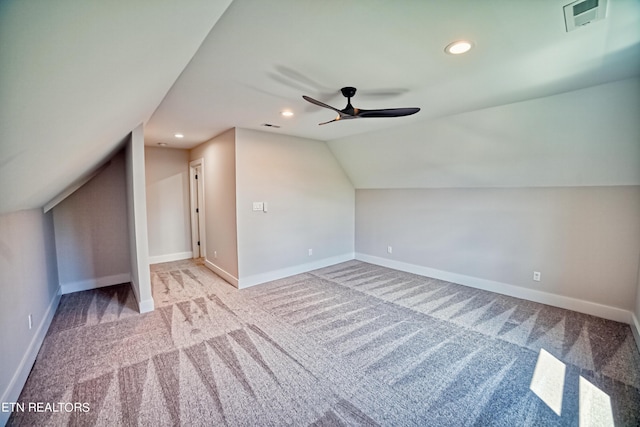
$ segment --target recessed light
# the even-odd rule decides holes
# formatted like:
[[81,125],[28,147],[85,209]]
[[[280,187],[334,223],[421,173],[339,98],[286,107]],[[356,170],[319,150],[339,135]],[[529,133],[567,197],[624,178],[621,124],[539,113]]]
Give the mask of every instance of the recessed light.
[[278,125],[267,123],[265,123],[260,126],[268,127],[279,128],[281,127]]
[[174,137],[179,138],[184,138],[184,135],[181,133],[176,133],[175,132]]
[[464,40],[462,40],[453,42],[446,46],[445,51],[447,53],[454,55],[462,54],[468,52],[473,46],[473,42]]
[[163,147],[168,146],[168,144],[164,142],[158,142],[157,145]]
[[282,110],[281,115],[285,117],[290,117],[294,115],[293,112],[289,111],[283,111]]

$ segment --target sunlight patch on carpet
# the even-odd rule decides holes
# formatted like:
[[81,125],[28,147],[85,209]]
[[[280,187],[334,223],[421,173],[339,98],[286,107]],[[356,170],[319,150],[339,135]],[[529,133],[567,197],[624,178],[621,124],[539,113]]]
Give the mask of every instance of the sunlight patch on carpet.
[[545,350],[541,348],[529,388],[559,416],[561,415],[562,407],[562,402],[566,365],[558,359]]
[[614,423],[611,405],[611,401],[609,395],[604,392],[581,376],[579,379],[579,427],[586,427],[596,426],[603,427],[613,427]]

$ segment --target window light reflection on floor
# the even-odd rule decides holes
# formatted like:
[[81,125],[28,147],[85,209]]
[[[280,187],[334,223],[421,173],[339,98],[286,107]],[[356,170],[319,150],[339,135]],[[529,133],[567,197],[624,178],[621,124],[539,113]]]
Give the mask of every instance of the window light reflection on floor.
[[[529,388],[559,416],[561,417],[566,365],[544,349],[540,349],[538,358]],[[579,427],[614,427],[613,415],[610,396],[580,375],[579,380]]]
[[613,417],[610,398],[607,394],[581,376],[579,379],[579,426],[582,427],[600,426],[605,427],[614,427]]
[[530,385],[530,389],[554,411],[557,415],[561,415],[564,384],[566,365],[558,359],[545,350],[541,348]]

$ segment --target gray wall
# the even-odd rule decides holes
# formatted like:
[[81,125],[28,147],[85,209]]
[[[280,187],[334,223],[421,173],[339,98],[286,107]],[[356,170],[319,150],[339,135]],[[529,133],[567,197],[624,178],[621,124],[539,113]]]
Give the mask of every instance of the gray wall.
[[189,208],[189,150],[158,148],[146,146],[145,151],[146,192],[147,208],[147,220],[149,244],[149,259],[151,263],[165,262],[192,257]]
[[63,293],[128,282],[130,277],[129,238],[127,223],[127,207],[124,152],[122,150],[112,158],[109,165],[101,172],[72,194],[53,208],[59,281]]
[[205,222],[206,226],[205,251],[205,259],[209,266],[212,267],[226,279],[237,285],[238,275],[238,250],[236,216],[236,153],[235,130],[234,128],[191,150],[190,155],[191,160],[203,158],[204,164]]
[[[324,142],[245,129],[236,129],[237,181],[237,211],[239,262],[241,286],[247,286],[313,268],[320,265],[352,258],[354,249],[354,190],[348,178]],[[252,210],[252,202],[267,202],[267,213]],[[307,254],[310,248],[313,253],[312,257]]]
[[127,210],[127,222],[129,233],[129,247],[132,289],[136,298],[141,313],[152,311],[155,307],[152,295],[148,255],[147,217],[146,206],[145,178],[144,145],[143,126],[141,124],[132,131],[125,146],[126,184]]
[[55,224],[57,258],[61,290],[65,293],[122,283],[131,282],[141,313],[154,309],[151,288],[149,267],[145,184],[144,141],[141,124],[125,139],[124,148],[112,158],[110,164],[96,176],[53,208]]
[[[122,265],[131,266],[131,275],[126,268],[126,276],[131,278],[141,312],[153,310],[147,253],[146,219],[144,181],[144,143],[141,125],[127,139],[124,151],[114,157],[110,165],[90,181],[56,206],[51,212],[44,214],[40,208],[0,215],[0,401],[13,402],[17,400],[46,334],[60,299],[58,276],[57,250],[63,258],[59,264],[64,268],[59,277],[71,280],[97,279],[120,269]],[[10,413],[0,412],[0,425],[4,425]],[[95,263],[94,269],[84,269],[84,262]],[[33,327],[29,330],[28,319],[31,313]],[[122,262],[122,254],[130,255],[129,259]],[[65,250],[71,251],[72,255],[64,254]],[[56,242],[56,235],[60,237],[60,242]]]
[[[637,290],[636,299],[635,309],[634,313],[636,317],[636,321],[637,323],[640,319],[640,271],[639,273]],[[640,324],[639,324],[635,326],[640,330]],[[640,341],[639,344],[640,346]]]
[[[632,311],[638,284],[638,255],[640,251],[640,186],[622,187],[525,188],[519,189],[431,189],[409,190],[356,190],[356,252],[444,271],[532,289]],[[532,280],[533,271],[541,271],[542,279],[539,283]],[[386,253],[389,245],[394,249],[392,254]]]
[[638,283],[636,293],[635,308],[633,313],[632,322],[632,328],[636,340],[636,344],[640,352],[640,270],[639,268],[638,277]]
[[[26,380],[43,340],[59,301],[56,259],[52,213],[43,214],[41,209],[36,209],[0,215],[0,402],[15,402]],[[10,413],[0,412],[0,425],[4,425]],[[28,328],[28,314],[32,315],[33,329]]]
[[[640,125],[640,78],[636,77],[576,91],[429,120],[329,142],[329,146],[356,187],[356,251],[403,268],[421,267],[448,272],[450,276],[480,286],[484,283],[504,283],[502,288],[527,298],[549,298],[549,302],[628,322],[637,297],[640,236],[638,229],[638,189],[640,185]],[[538,283],[531,280],[533,270],[542,272],[542,281]],[[393,254],[386,254],[387,245],[393,245]]]

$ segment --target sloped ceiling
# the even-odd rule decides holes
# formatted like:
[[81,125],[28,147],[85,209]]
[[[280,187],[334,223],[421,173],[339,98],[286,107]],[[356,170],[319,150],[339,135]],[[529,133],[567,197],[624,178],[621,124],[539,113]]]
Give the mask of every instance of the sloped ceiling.
[[330,141],[329,145],[356,188],[388,189],[393,188],[552,187],[640,185],[640,78],[630,78],[561,94],[463,113]]
[[0,213],[42,206],[75,180],[101,163],[137,125],[148,120],[231,0],[191,0],[187,3],[170,0],[140,0],[114,1],[92,0],[9,0],[0,2],[0,100]]
[[[359,135],[373,135],[387,128],[405,128],[420,132],[426,121],[597,85],[638,75],[640,68],[640,3],[636,0],[608,0],[608,17],[567,34],[561,9],[569,0],[522,1],[504,0],[391,1],[385,0],[188,0],[131,0],[124,2],[96,0],[11,0],[0,2],[0,145],[0,213],[42,206],[72,182],[102,162],[138,123],[145,123],[145,140],[150,146],[165,141],[170,147],[191,148],[234,126],[330,141],[344,141],[357,149]],[[345,103],[338,88],[349,85],[359,88],[353,104],[361,108],[422,107],[421,113],[405,118],[354,120],[319,127],[318,123],[333,118],[333,113],[304,102],[303,93],[342,109]],[[442,51],[449,42],[463,38],[475,41],[475,49],[463,56],[449,56]],[[288,120],[279,115],[287,108],[296,114]],[[354,155],[345,154],[341,161],[346,168]],[[281,125],[280,129],[260,127],[264,122]],[[176,131],[186,135],[183,140],[173,138]]]
[[[640,3],[636,0],[609,0],[607,18],[570,32],[565,29],[563,8],[570,0],[515,1],[511,0],[440,0],[436,1],[342,0],[234,0],[148,123],[145,132],[146,144],[166,143],[174,147],[191,147],[235,126],[329,141],[392,127],[401,127],[441,117],[570,91],[637,75],[640,69]],[[361,108],[421,107],[422,111],[413,116],[391,119],[350,120],[322,126],[317,124],[335,118],[335,112],[306,103],[301,96],[308,95],[341,109],[347,104],[338,90],[344,86],[354,86],[359,89],[352,103]],[[443,52],[447,44],[458,39],[471,39],[476,47],[465,55],[453,56]],[[296,114],[286,120],[279,114],[287,108]],[[280,125],[279,129],[260,127],[264,123]],[[176,132],[185,134],[181,141],[173,137]]]

